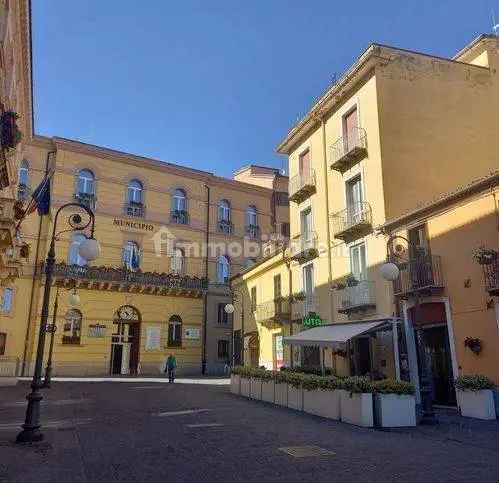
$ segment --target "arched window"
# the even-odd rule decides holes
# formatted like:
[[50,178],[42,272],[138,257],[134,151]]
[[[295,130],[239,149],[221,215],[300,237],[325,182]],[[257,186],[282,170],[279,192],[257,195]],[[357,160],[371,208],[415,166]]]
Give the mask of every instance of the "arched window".
[[218,217],[219,221],[223,221],[230,222],[231,218],[231,214],[230,203],[226,200],[224,199],[219,202],[218,213]]
[[81,244],[86,238],[83,234],[77,233],[73,235],[71,243],[69,250],[69,264],[72,265],[84,266],[87,265],[87,260],[80,256],[79,249]]
[[95,176],[89,169],[84,169],[79,172],[78,177],[78,194],[83,195],[95,195]]
[[171,219],[173,223],[182,224],[188,224],[188,218],[187,199],[186,192],[182,189],[179,188],[174,191],[172,198],[172,208]]
[[143,203],[143,187],[141,182],[137,180],[132,180],[128,185],[128,203],[135,204],[139,205]]
[[182,320],[179,315],[174,315],[169,319],[168,332],[168,347],[180,347],[182,343]]
[[259,234],[258,219],[258,215],[257,210],[255,206],[252,205],[247,208],[246,215],[246,233],[249,237],[254,239],[258,238]]
[[66,312],[64,325],[63,329],[62,344],[80,344],[81,336],[82,314],[79,310],[75,309],[71,309]]
[[134,271],[140,269],[140,251],[139,247],[137,243],[132,241],[128,241],[125,245],[123,252],[123,261],[124,267],[128,270]]
[[176,274],[183,275],[185,271],[185,258],[183,250],[177,247],[173,251],[171,261],[171,271]]
[[230,262],[227,256],[220,256],[217,263],[217,279],[219,283],[228,283],[230,278]]
[[231,211],[230,202],[224,199],[219,202],[218,209],[218,231],[227,234],[232,234]]
[[29,192],[29,164],[27,160],[22,160],[19,171],[18,190],[18,199],[22,201],[28,200]]

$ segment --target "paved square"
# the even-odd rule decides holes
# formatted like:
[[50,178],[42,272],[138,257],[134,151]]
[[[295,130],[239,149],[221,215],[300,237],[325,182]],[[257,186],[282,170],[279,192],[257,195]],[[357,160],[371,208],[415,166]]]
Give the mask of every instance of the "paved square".
[[[87,482],[256,481],[371,482],[384,481],[430,482],[464,481],[495,482],[499,473],[499,421],[484,422],[461,418],[451,414],[440,415],[442,422],[439,426],[389,431],[359,428],[233,395],[226,386],[199,384],[160,385],[153,390],[136,390],[137,382],[111,383],[56,382],[51,389],[44,391],[46,398],[41,410],[46,440],[40,445],[17,446],[13,442],[23,420],[25,406],[18,404],[28,391],[28,383],[23,382],[14,387],[0,389],[0,482]],[[158,417],[161,412],[169,417]]]

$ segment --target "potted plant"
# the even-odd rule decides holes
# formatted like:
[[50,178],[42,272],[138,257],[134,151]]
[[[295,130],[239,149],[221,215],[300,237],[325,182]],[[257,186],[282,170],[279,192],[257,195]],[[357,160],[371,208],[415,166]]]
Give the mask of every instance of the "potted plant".
[[345,282],[346,286],[351,287],[357,286],[359,283],[359,282],[352,273],[346,277]]
[[341,387],[343,390],[341,394],[341,404],[340,408],[341,414],[341,421],[351,424],[367,427],[372,427],[374,423],[373,414],[373,386],[368,378],[355,376],[342,380]]
[[332,377],[310,376],[305,379],[302,385],[303,389],[303,411],[312,414],[330,419],[336,420],[340,420],[340,406],[341,396],[339,379]]
[[375,418],[377,426],[386,427],[403,427],[416,426],[415,395],[415,388],[413,384],[408,382],[385,379],[373,383],[375,394]]
[[467,337],[464,341],[464,346],[469,348],[475,355],[479,355],[482,350],[482,343],[480,339],[479,338]]
[[477,249],[473,255],[474,260],[481,265],[489,265],[494,263],[498,260],[499,256],[499,252],[493,249],[489,249],[482,246]]
[[17,145],[22,139],[22,135],[17,125],[17,121],[19,118],[18,114],[12,111],[6,111],[1,114],[0,121],[0,129],[1,145],[2,149],[15,149]]
[[293,299],[296,301],[304,301],[306,298],[305,292],[301,291],[295,294],[294,293]]
[[495,389],[495,385],[490,379],[483,375],[465,375],[457,378],[455,382],[459,410],[462,416],[488,420],[496,419],[496,415],[495,408],[493,390]]

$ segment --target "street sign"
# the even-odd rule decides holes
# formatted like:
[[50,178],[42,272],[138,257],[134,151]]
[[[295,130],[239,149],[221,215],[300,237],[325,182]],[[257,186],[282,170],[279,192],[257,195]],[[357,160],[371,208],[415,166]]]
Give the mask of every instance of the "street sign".
[[311,313],[306,317],[303,318],[303,326],[307,328],[317,327],[320,326],[324,325],[324,321],[316,314]]

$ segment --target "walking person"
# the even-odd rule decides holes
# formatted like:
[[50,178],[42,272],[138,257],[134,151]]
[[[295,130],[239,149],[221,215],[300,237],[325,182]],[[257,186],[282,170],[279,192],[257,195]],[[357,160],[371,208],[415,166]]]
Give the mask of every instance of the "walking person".
[[167,359],[166,364],[165,370],[168,374],[169,379],[169,383],[174,383],[175,375],[177,364],[175,356],[172,354],[170,354]]

